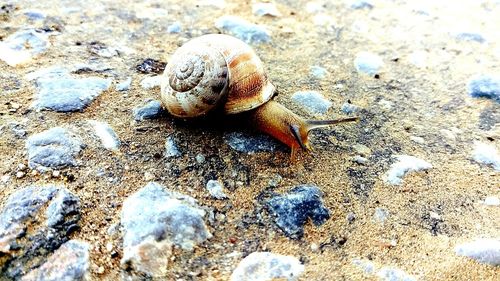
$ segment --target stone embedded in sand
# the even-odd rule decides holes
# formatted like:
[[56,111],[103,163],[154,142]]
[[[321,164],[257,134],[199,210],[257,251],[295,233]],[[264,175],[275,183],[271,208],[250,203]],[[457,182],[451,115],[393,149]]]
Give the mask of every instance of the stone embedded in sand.
[[354,62],[355,67],[358,72],[364,73],[372,76],[379,73],[379,71],[383,66],[384,64],[382,60],[378,55],[368,52],[359,52],[358,54],[357,52]]
[[493,167],[496,171],[500,171],[500,156],[498,152],[494,146],[489,144],[486,144],[481,142],[477,142],[474,144],[473,159],[477,162],[483,164],[490,165],[494,166]]
[[160,101],[154,100],[147,102],[144,106],[134,108],[133,110],[134,120],[139,121],[141,121],[147,119],[156,119],[162,116],[165,112],[162,108]]
[[369,0],[353,0],[349,1],[349,6],[353,9],[365,9],[363,8],[372,9],[374,6],[373,1]]
[[87,280],[89,276],[90,261],[89,256],[89,245],[88,243],[76,240],[71,240],[65,243],[48,258],[46,262],[26,275],[21,278],[22,281],[48,281],[71,280]]
[[360,109],[361,108],[351,103],[347,102],[345,102],[341,107],[341,111],[346,114],[352,114],[358,112]]
[[254,15],[261,16],[266,16],[277,17],[281,16],[281,14],[274,3],[269,3],[257,2],[259,3],[254,3],[252,6],[252,11]]
[[268,135],[256,134],[251,134],[240,132],[232,132],[224,135],[224,139],[226,143],[234,150],[245,153],[252,154],[258,152],[272,152],[278,150],[284,150],[284,146],[279,143]]
[[33,105],[36,109],[43,110],[50,110],[58,112],[68,112],[83,111],[94,99],[111,86],[111,79],[107,79],[96,77],[88,77],[78,78],[69,74],[65,68],[55,66],[30,73],[25,77],[29,80],[36,79],[37,92],[35,95],[35,101]]
[[490,206],[500,206],[500,199],[498,197],[494,196],[489,196],[485,198],[484,203],[485,205]]
[[213,198],[221,200],[224,199],[228,198],[226,194],[223,191],[223,187],[221,183],[219,181],[215,180],[209,180],[206,185],[206,187],[209,192],[209,193]]
[[155,87],[161,87],[162,75],[158,75],[156,76],[150,76],[143,79],[140,83],[141,87],[145,89],[151,89]]
[[175,22],[173,23],[167,27],[167,32],[171,34],[173,34],[180,33],[182,29],[181,26],[182,25],[178,22]]
[[321,79],[325,78],[328,73],[328,72],[325,68],[318,66],[311,66],[310,70],[310,74],[315,78],[317,79]]
[[392,267],[383,267],[377,272],[377,276],[383,281],[414,281],[418,280],[416,278],[412,276],[407,274],[407,273],[400,269]]
[[488,98],[494,100],[500,104],[500,77],[487,74],[483,75],[476,75],[470,79],[467,85],[467,91],[470,96],[478,98],[483,97]]
[[21,30],[9,36],[0,42],[0,59],[4,61],[11,66],[16,66],[28,62],[37,55],[38,55],[44,52],[49,48],[50,44],[47,33],[46,32],[33,29],[27,29],[25,30]]
[[397,155],[395,156],[398,160],[396,163],[392,164],[390,169],[386,175],[386,180],[389,184],[394,185],[401,185],[403,182],[402,177],[406,175],[408,172],[412,172],[430,169],[430,168],[434,167],[426,161],[413,156],[405,155]]
[[234,16],[225,15],[217,19],[215,23],[216,27],[225,31],[247,43],[266,43],[271,41],[270,32],[264,28],[258,25],[249,22],[241,18]]
[[499,266],[500,264],[500,239],[493,239],[481,238],[483,239],[478,239],[472,242],[465,243],[457,246],[455,249],[456,254],[460,256],[466,256],[475,260],[481,263]]
[[480,43],[485,43],[486,41],[485,37],[481,34],[479,32],[469,31],[471,30],[467,31],[463,31],[457,32],[454,34],[455,36],[458,40],[467,41],[474,41]]
[[165,143],[165,154],[164,152],[165,157],[170,158],[183,156],[179,148],[176,143],[175,138],[172,136],[168,136]]
[[121,143],[117,135],[108,123],[92,120],[87,121],[91,124],[97,137],[99,138],[102,144],[106,149],[114,151],[118,150],[119,147]]
[[[124,252],[122,260],[122,267],[130,271],[153,276],[160,276],[166,269],[170,254],[171,245],[177,246],[185,250],[191,250],[198,244],[203,242],[212,236],[208,231],[203,220],[205,212],[196,204],[196,200],[191,197],[171,191],[156,183],[150,182],[143,188],[125,200],[122,210],[121,222],[124,232],[123,240]],[[166,253],[161,255],[158,253]]]
[[74,135],[67,129],[60,127],[55,127],[29,137],[26,142],[26,146],[28,151],[28,166],[33,169],[45,170],[48,168],[62,168],[76,165],[76,162],[74,158],[84,147],[84,145],[80,139],[80,138]]
[[116,85],[115,89],[118,91],[128,91],[130,88],[132,82],[132,78],[130,77],[129,76],[126,80],[122,81]]
[[266,206],[269,211],[275,218],[275,222],[282,231],[290,238],[299,238],[303,236],[303,226],[310,218],[316,226],[322,225],[326,220],[330,218],[330,213],[328,209],[324,207],[322,200],[322,193],[318,187],[313,185],[302,185],[296,187],[286,194],[275,196],[266,202]]
[[77,228],[80,215],[79,199],[65,188],[50,185],[48,186],[33,186],[24,188],[14,193],[8,198],[0,215],[0,252],[5,256],[0,261],[0,276],[6,276],[13,279],[18,279],[27,271],[40,265],[48,255],[49,255],[68,239],[68,235]]
[[304,266],[297,258],[268,252],[254,252],[241,261],[231,275],[231,281],[260,281],[275,280],[275,279],[292,281],[297,279],[304,270]]
[[332,105],[332,102],[331,102],[318,92],[314,91],[297,91],[292,96],[292,100],[297,104],[303,107],[311,113],[316,114],[325,114]]

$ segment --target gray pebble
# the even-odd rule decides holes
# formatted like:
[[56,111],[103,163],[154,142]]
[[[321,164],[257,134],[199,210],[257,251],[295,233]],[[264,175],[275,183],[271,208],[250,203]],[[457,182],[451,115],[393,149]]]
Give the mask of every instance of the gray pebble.
[[414,281],[418,280],[416,278],[412,276],[407,274],[407,273],[400,269],[392,267],[383,267],[377,272],[377,276],[381,279],[379,280],[388,281]]
[[165,143],[165,157],[169,158],[174,157],[180,157],[182,154],[176,143],[176,142],[173,136],[168,136]]
[[304,270],[304,265],[296,258],[292,256],[287,256],[266,252],[253,252],[241,261],[231,275],[230,281],[254,281],[277,280],[286,280],[290,281],[297,280]]
[[91,77],[77,78],[67,74],[67,70],[59,67],[53,67],[48,69],[44,69],[33,73],[27,76],[28,79],[35,78],[37,90],[35,97],[34,107],[37,109],[51,110],[59,112],[68,112],[81,111],[91,103],[94,99],[111,86],[111,79],[105,79],[97,77]]
[[277,17],[281,16],[281,14],[278,10],[274,3],[265,3],[259,2],[261,3],[254,3],[252,6],[252,11],[254,15],[261,16],[268,16]]
[[118,150],[121,144],[120,140],[119,140],[118,136],[108,123],[93,120],[89,120],[89,122],[92,126],[94,130],[95,135],[100,139],[101,143],[106,149],[115,151]]
[[315,78],[317,79],[321,79],[325,78],[328,73],[328,72],[325,68],[318,66],[312,66],[310,70],[311,75]]
[[220,200],[228,198],[226,194],[223,191],[223,187],[221,183],[219,181],[215,180],[209,180],[206,185],[206,187],[212,197]]
[[479,43],[483,43],[487,41],[486,40],[480,33],[472,32],[460,32],[455,35],[457,39],[465,41],[474,41]]
[[180,33],[181,31],[181,26],[179,22],[175,22],[173,23],[167,27],[167,32],[173,34]]
[[387,209],[383,208],[376,208],[373,216],[375,221],[380,223],[384,223],[387,219],[389,216],[389,212]]
[[285,147],[269,136],[258,134],[251,134],[239,132],[232,132],[224,135],[225,142],[234,150],[241,152],[250,154],[258,152],[272,152],[278,150],[284,150]]
[[[24,272],[40,265],[42,261],[68,239],[68,235],[77,228],[77,224],[80,217],[79,212],[79,199],[65,188],[52,185],[48,186],[32,186],[21,189],[11,195],[5,203],[0,215],[0,252],[7,253],[4,265],[0,270],[0,275],[13,279],[19,279]],[[40,213],[45,210],[44,214]],[[12,251],[15,247],[16,251]]]
[[304,107],[305,109],[314,114],[325,114],[332,105],[332,103],[319,93],[315,91],[301,91],[295,92],[292,96],[292,100],[296,103]]
[[33,280],[34,281],[48,281],[71,280],[87,280],[90,276],[89,272],[90,264],[89,251],[90,247],[88,243],[76,240],[71,240],[66,242],[49,257],[46,262],[39,267],[33,270],[22,278],[23,281]]
[[345,102],[341,107],[341,111],[346,114],[352,114],[357,112],[361,109],[359,107],[351,103],[347,102]]
[[310,218],[316,226],[320,226],[330,218],[330,213],[328,209],[324,207],[322,200],[322,193],[318,187],[313,185],[303,185],[293,188],[291,191],[284,195],[279,195],[272,198],[266,202],[266,206],[269,211],[275,218],[275,222],[280,229],[290,238],[299,238],[303,236],[304,229],[303,228],[304,225]]
[[143,106],[134,108],[133,111],[134,119],[137,121],[141,121],[147,119],[156,119],[161,117],[165,112],[161,106],[161,102],[156,100],[152,100],[147,103]]
[[460,256],[466,256],[475,260],[481,263],[499,266],[500,264],[500,239],[481,238],[474,241],[458,245],[455,249],[456,254]]
[[200,164],[206,163],[205,162],[206,160],[204,155],[200,153],[201,154],[197,154],[195,158],[197,163]]
[[266,43],[271,41],[270,32],[264,28],[258,25],[249,22],[241,18],[235,16],[231,16],[225,15],[216,20],[215,25],[216,27],[225,31],[247,43]]
[[494,100],[500,104],[500,77],[487,74],[485,75],[477,75],[472,77],[468,83],[467,88],[468,94],[472,96],[477,98],[482,97],[488,98]]
[[49,48],[50,44],[47,33],[33,29],[24,29],[12,34],[0,42],[0,60],[2,60],[11,66],[16,66],[30,61],[35,56],[44,52]]
[[26,145],[28,153],[28,164],[30,168],[43,171],[49,168],[62,168],[76,165],[76,162],[74,158],[84,147],[84,145],[79,138],[71,134],[67,129],[60,127],[55,127],[29,137],[26,142]]
[[382,60],[378,55],[368,52],[360,52],[356,54],[356,57],[354,61],[354,65],[357,71],[363,73],[367,74],[372,76],[379,73],[379,71],[383,66],[384,64]]
[[365,9],[363,8],[371,9],[374,7],[373,2],[369,0],[354,0],[350,1],[350,7],[353,9]]
[[133,78],[129,77],[127,79],[121,82],[116,85],[116,90],[119,91],[127,91],[129,90],[131,85],[132,79]]

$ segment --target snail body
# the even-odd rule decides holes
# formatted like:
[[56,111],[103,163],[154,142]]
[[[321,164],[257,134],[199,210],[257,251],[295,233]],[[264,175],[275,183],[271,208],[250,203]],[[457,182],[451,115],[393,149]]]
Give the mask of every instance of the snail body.
[[164,72],[161,85],[161,98],[162,106],[173,116],[183,118],[191,118],[205,115],[217,109],[221,110],[226,114],[247,113],[250,122],[253,126],[279,140],[294,150],[300,147],[306,150],[312,150],[308,140],[308,134],[312,129],[344,122],[354,121],[358,118],[350,118],[334,120],[305,120],[277,102],[271,100],[275,92],[275,88],[269,80],[264,68],[263,64],[251,47],[238,39],[231,36],[219,34],[211,34],[198,37],[189,41],[175,51]]

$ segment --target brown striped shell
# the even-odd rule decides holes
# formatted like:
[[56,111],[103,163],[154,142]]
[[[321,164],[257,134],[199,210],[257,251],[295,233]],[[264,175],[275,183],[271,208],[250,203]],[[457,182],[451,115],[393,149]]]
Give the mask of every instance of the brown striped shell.
[[218,34],[211,34],[192,39],[177,50],[172,56],[164,72],[161,87],[161,100],[164,107],[173,115],[179,117],[194,117],[206,114],[211,110],[220,106],[226,114],[234,114],[253,109],[267,102],[274,95],[274,87],[268,79],[261,61],[249,45],[231,36]]

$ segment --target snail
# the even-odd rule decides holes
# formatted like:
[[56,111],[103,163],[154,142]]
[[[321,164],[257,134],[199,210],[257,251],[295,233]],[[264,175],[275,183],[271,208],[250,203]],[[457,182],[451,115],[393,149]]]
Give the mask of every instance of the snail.
[[232,36],[220,34],[209,34],[192,39],[175,51],[165,69],[161,81],[161,104],[171,115],[181,118],[192,118],[206,115],[215,110],[219,110],[228,115],[246,113],[250,123],[257,129],[274,137],[291,148],[292,154],[300,148],[309,151],[313,150],[308,137],[311,130],[340,123],[356,121],[357,117],[332,120],[306,120],[272,99],[275,93],[275,88],[266,74],[263,64],[251,47],[242,41]]

